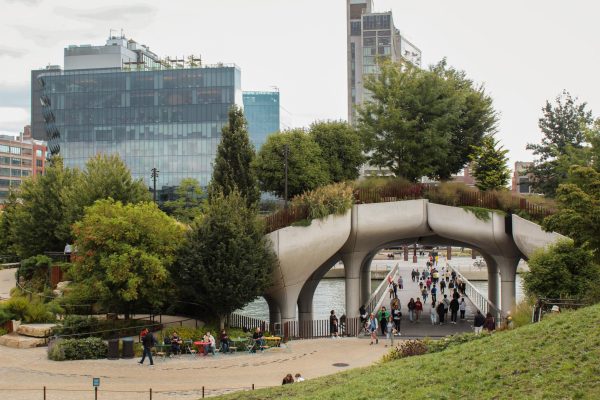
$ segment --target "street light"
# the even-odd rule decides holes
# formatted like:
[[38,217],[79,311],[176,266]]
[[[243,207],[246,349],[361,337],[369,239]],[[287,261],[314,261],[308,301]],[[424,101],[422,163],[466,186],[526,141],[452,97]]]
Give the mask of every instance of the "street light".
[[156,181],[159,175],[159,173],[160,171],[155,168],[155,167],[151,169],[151,176],[153,180],[153,199],[155,203],[157,202],[156,193]]

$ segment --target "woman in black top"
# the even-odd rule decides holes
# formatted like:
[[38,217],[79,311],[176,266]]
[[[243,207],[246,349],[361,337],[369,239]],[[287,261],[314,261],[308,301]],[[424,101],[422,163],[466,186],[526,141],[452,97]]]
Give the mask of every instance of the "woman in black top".
[[334,310],[331,310],[330,319],[330,331],[332,338],[337,338],[338,336],[338,328],[339,322]]

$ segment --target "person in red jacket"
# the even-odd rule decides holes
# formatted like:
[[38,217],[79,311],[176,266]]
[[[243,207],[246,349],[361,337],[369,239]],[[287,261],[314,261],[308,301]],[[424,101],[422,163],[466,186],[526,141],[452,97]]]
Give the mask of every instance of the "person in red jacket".
[[418,297],[415,302],[415,307],[416,321],[420,321],[419,320],[420,315],[423,310],[423,304],[422,304],[420,299]]

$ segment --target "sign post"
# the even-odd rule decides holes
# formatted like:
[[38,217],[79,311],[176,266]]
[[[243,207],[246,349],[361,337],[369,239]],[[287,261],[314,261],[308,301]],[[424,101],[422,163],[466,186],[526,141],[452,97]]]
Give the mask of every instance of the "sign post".
[[93,384],[95,396],[95,400],[99,399],[98,398],[98,388],[100,385],[100,378],[93,378]]

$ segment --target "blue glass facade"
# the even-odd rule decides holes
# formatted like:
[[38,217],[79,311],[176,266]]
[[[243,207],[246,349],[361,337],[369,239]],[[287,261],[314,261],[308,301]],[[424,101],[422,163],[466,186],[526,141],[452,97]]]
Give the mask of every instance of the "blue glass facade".
[[243,97],[244,111],[248,124],[248,128],[250,139],[258,150],[266,140],[267,136],[280,130],[280,99],[279,92],[243,92]]
[[58,153],[64,158],[66,166],[83,168],[87,160],[98,153],[119,154],[130,168],[134,178],[142,178],[150,184],[150,170],[155,166],[160,172],[156,187],[175,186],[185,177],[196,178],[203,185],[208,185],[212,172],[212,165],[221,136],[221,129],[227,122],[228,109],[234,104],[241,105],[241,72],[237,66],[220,66],[138,71],[129,71],[118,68],[105,69],[33,71],[32,96],[39,98],[38,105],[32,106],[32,114],[38,108],[43,120],[38,129],[44,128],[50,152]]

